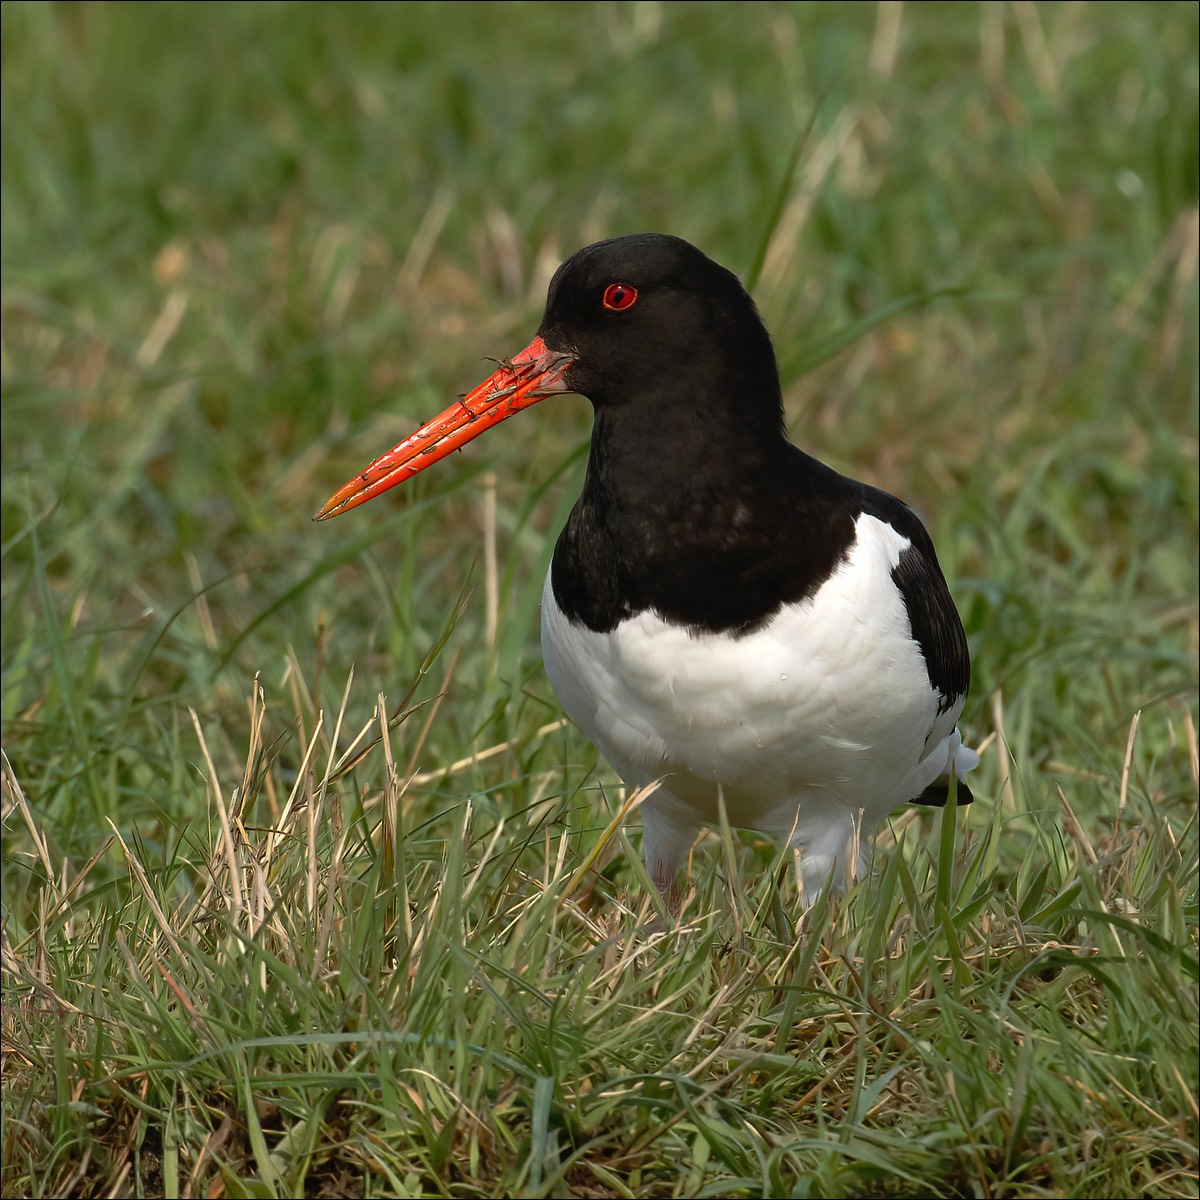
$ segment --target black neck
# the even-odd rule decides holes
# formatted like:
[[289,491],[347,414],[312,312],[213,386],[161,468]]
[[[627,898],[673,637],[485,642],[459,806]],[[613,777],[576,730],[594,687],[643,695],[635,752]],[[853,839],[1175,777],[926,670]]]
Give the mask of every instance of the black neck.
[[668,621],[711,632],[748,633],[785,605],[810,595],[832,572],[853,537],[853,523],[846,506],[835,503],[848,481],[787,443],[782,434],[750,436],[744,428],[703,431],[696,421],[679,423],[665,434],[661,408],[638,406],[658,417],[653,428],[643,428],[633,409],[610,413],[598,409],[584,490],[559,539],[554,557],[553,582],[556,601],[567,616],[597,630],[611,630],[622,620],[649,608]]

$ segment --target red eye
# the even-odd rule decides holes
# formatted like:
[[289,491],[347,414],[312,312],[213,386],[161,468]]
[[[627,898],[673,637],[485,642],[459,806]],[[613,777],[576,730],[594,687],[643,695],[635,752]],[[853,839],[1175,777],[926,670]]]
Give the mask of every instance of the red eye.
[[606,288],[603,297],[603,303],[606,308],[616,311],[621,311],[629,308],[637,301],[638,291],[630,285],[619,283],[613,283]]

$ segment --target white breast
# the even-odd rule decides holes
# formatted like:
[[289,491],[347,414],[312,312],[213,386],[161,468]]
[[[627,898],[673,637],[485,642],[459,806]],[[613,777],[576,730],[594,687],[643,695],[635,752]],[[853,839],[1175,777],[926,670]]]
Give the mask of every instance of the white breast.
[[[568,621],[556,604],[548,576],[542,598],[542,644],[547,676],[569,715],[591,738],[630,788],[666,777],[655,817],[688,837],[697,823],[718,821],[718,784],[732,825],[763,830],[836,861],[852,826],[867,827],[915,796],[946,770],[962,700],[942,715],[901,596],[890,575],[909,541],[874,516],[863,514],[856,521],[856,538],[846,558],[812,598],[783,608],[766,626],[738,639],[725,634],[691,633],[647,611],[623,622],[610,633],[598,633]],[[647,811],[647,839],[651,837],[651,811]]]

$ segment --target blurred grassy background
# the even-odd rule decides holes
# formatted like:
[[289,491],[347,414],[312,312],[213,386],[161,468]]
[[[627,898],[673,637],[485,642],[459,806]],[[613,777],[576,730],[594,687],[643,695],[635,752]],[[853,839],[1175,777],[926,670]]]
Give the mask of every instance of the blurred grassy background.
[[[353,665],[348,723],[364,724],[378,695],[446,696],[411,761],[427,773],[495,744],[501,753],[407,800],[432,829],[470,793],[484,832],[554,796],[585,825],[604,824],[594,786],[613,779],[577,731],[537,732],[560,716],[537,655],[537,600],[555,532],[579,488],[589,421],[586,401],[566,399],[506,427],[373,508],[318,528],[308,517],[337,484],[529,340],[554,266],[586,242],[627,231],[673,231],[749,278],[780,354],[792,438],[839,468],[899,493],[927,514],[972,640],[976,679],[964,719],[972,741],[988,743],[974,822],[1004,812],[998,879],[1016,878],[1039,846],[1036,813],[1057,830],[1060,790],[1091,837],[1156,813],[1184,837],[1194,816],[1197,613],[1197,6],[1181,4],[115,4],[4,4],[2,45],[3,735],[5,752],[65,881],[115,827],[171,869],[176,896],[191,894],[191,853],[212,816],[189,710],[196,710],[221,774],[240,781],[250,739],[246,699],[257,674],[268,698],[266,774],[287,791],[320,710],[336,712]],[[5,777],[5,935],[34,928],[40,871]],[[95,867],[96,902],[129,883],[114,849]],[[474,589],[437,665],[418,680],[466,585]],[[379,790],[381,763],[369,761],[354,778],[358,793]]]

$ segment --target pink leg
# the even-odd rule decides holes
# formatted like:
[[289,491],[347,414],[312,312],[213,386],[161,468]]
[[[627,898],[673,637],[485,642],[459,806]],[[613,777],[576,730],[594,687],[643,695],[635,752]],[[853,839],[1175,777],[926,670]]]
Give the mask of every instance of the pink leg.
[[698,829],[695,823],[680,820],[667,810],[667,805],[674,799],[660,790],[647,800],[642,807],[644,856],[650,878],[664,898],[671,913],[677,916],[682,900],[682,891],[678,882],[678,875],[684,856],[694,840]]

